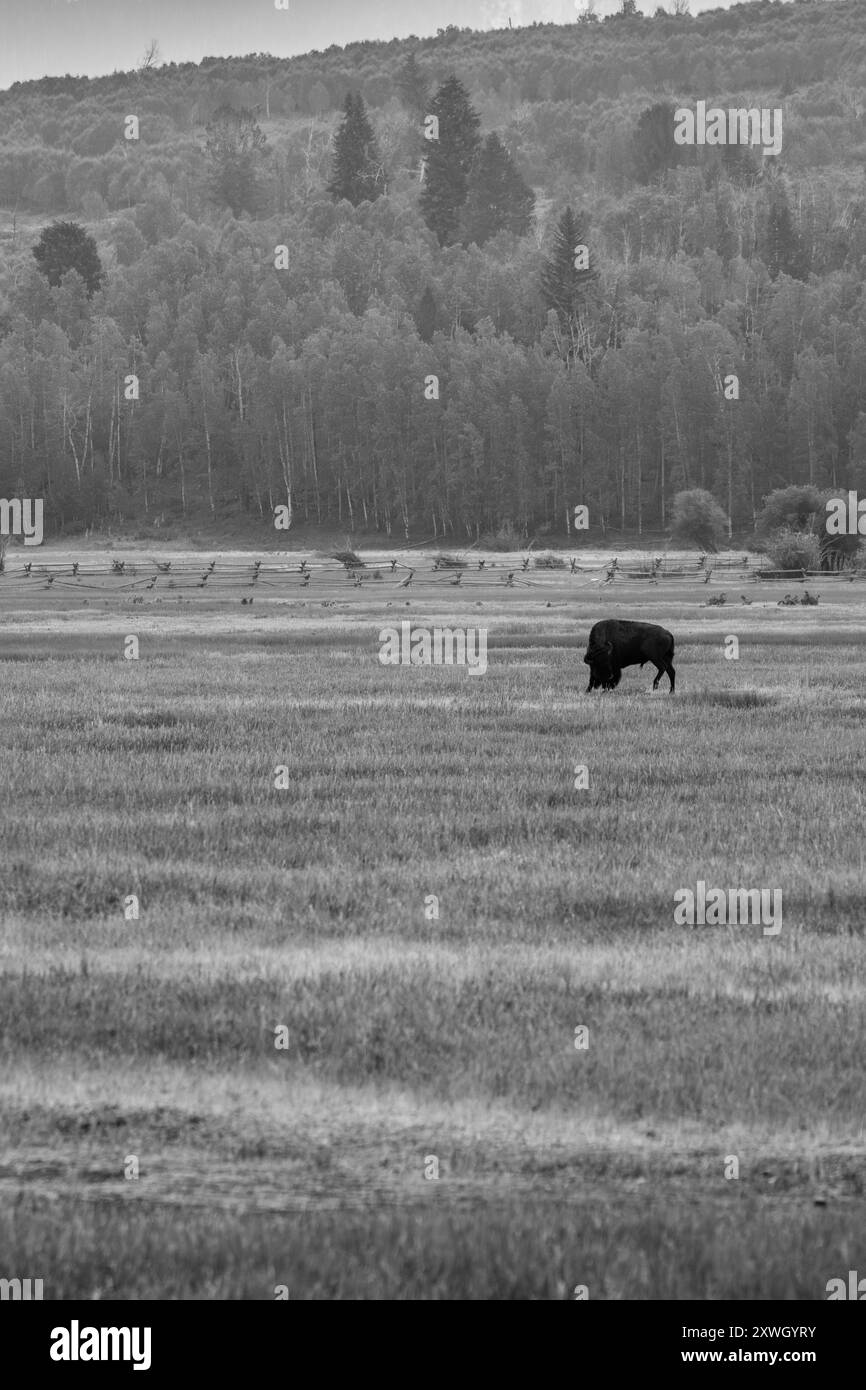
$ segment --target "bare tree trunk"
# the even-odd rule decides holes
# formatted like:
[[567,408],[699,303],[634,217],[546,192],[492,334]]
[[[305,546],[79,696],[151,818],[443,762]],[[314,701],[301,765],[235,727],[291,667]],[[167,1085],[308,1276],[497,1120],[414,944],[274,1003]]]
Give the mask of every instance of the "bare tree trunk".
[[77,482],[80,490],[81,484],[81,473],[78,455],[75,445],[71,427],[68,422],[68,392],[64,391],[63,400],[63,422],[64,434],[68,440],[72,450],[76,473]]
[[208,491],[210,509],[213,515],[215,511],[213,492],[212,461],[211,438],[207,411],[203,364],[200,360],[200,377],[202,396],[203,425],[206,444]]
[[181,480],[182,515],[186,516],[186,496],[185,473],[185,465],[182,434],[181,430],[177,429],[176,434]]

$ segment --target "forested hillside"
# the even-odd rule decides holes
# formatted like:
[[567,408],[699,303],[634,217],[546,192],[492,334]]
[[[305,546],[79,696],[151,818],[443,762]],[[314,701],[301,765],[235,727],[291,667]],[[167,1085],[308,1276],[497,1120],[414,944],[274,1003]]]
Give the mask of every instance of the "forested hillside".
[[[0,92],[0,494],[46,498],[46,530],[101,524],[190,525],[247,514],[269,524],[273,506],[289,502],[294,522],[407,536],[566,533],[574,504],[588,504],[592,530],[661,531],[676,491],[706,487],[745,536],[767,492],[792,483],[866,489],[866,8],[862,0],[748,4],[696,18],[661,15],[479,33],[450,29],[433,39],[361,44],[283,61],[266,55],[143,68],[99,80],[56,77]],[[777,157],[758,148],[674,145],[673,108],[697,104],[780,109],[785,137]],[[87,239],[69,229],[39,241],[55,220],[85,227],[99,257],[88,272]],[[439,117],[439,140],[424,139],[428,116]]]

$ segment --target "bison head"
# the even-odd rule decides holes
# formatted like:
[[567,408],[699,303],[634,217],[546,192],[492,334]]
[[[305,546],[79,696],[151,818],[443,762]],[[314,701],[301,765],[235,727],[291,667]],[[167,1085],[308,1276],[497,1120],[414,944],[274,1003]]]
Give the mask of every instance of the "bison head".
[[614,679],[614,674],[612,658],[613,644],[609,640],[599,645],[589,647],[583,659],[585,663],[590,666],[591,674],[596,684],[608,687]]

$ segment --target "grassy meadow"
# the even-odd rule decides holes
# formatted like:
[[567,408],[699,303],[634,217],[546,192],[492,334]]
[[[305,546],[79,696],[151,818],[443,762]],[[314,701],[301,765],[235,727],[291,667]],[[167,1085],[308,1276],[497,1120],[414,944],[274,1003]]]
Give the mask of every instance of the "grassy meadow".
[[[556,573],[514,590],[482,579],[463,589],[423,576],[409,592],[396,585],[257,595],[255,609],[207,593],[133,599],[18,592],[0,608],[0,844],[0,1276],[44,1278],[46,1298],[271,1298],[284,1285],[292,1298],[571,1298],[578,1284],[594,1299],[823,1299],[827,1280],[866,1265],[866,978],[863,947],[866,684],[866,586],[827,583],[818,609],[778,609],[776,587],[753,585],[751,606],[707,608],[705,586],[618,584],[604,590]],[[616,692],[587,696],[583,654],[590,625],[604,615],[661,621],[676,633],[677,694],[651,693],[652,667],[627,669]],[[402,620],[488,628],[488,671],[379,664],[379,628]],[[783,890],[783,929],[772,938],[755,925],[677,927],[673,893],[696,884]],[[140,636],[139,660],[122,657],[127,633]],[[724,659],[727,635],[739,636],[739,660]],[[128,894],[140,899],[138,921],[123,915]],[[575,790],[575,766],[588,768],[589,787]]]

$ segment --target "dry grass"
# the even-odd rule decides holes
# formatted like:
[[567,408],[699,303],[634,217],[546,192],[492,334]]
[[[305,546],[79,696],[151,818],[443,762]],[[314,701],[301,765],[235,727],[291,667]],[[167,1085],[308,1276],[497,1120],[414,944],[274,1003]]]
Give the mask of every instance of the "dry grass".
[[[596,1297],[823,1297],[826,1280],[862,1260],[866,1017],[862,963],[864,612],[848,589],[836,608],[782,616],[772,603],[721,615],[698,607],[705,593],[614,595],[569,598],[567,575],[543,593],[498,591],[480,600],[430,587],[397,610],[391,587],[328,610],[301,600],[228,615],[213,604],[91,616],[49,602],[8,615],[0,643],[3,664],[0,1040],[4,1142],[0,1190],[18,1199],[0,1220],[5,1275],[43,1277],[53,1297],[270,1297],[281,1282],[297,1297],[566,1297],[579,1281]],[[628,671],[615,695],[584,697],[583,640],[601,612],[651,616],[677,633],[678,695],[650,695],[651,672]],[[489,627],[488,673],[379,666],[377,630],[398,616]],[[758,926],[674,927],[672,894],[701,880],[716,886],[782,889],[783,932],[766,939]],[[142,632],[141,661],[122,661],[124,632]],[[723,659],[723,637],[740,635],[740,662]],[[126,894],[140,896],[141,920],[123,920]],[[721,1176],[729,1153],[741,1158],[739,1182]],[[573,790],[575,764],[589,766],[589,790]],[[425,1155],[440,1158],[440,1180],[424,1181]],[[123,1180],[126,1155],[140,1157],[140,1179]],[[276,766],[290,768],[290,790],[274,789]],[[590,1027],[589,1049],[574,1050],[578,1024]],[[289,1048],[274,1050],[276,1025],[288,1026]],[[428,895],[439,898],[439,920],[424,916]]]

